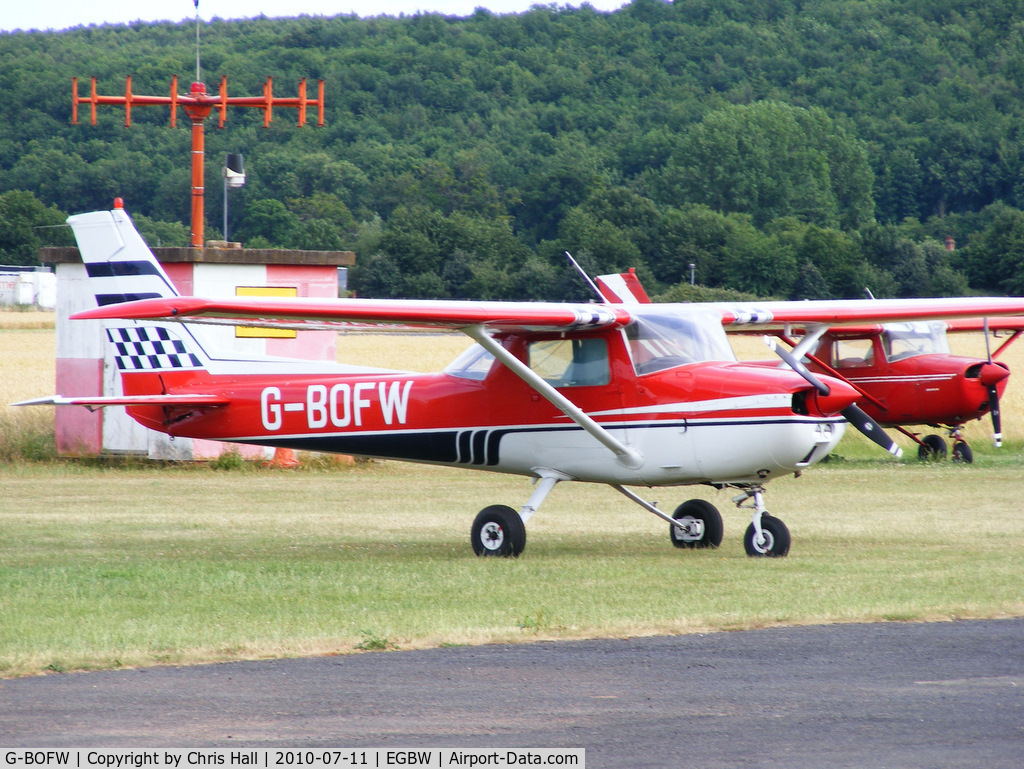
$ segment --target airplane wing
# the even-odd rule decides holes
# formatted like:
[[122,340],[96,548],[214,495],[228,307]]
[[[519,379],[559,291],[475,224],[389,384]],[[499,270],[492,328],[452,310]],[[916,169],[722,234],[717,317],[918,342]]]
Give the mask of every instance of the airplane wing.
[[[1024,330],[1024,297],[957,297],[947,298],[882,299],[743,302],[716,302],[703,305],[720,311],[727,333],[759,333],[811,326],[848,326],[924,320],[946,320],[948,331],[979,331],[984,329],[987,317],[989,330]],[[651,302],[634,272],[597,276],[597,285],[609,306],[618,307]]]
[[[941,321],[947,333],[975,333],[987,331],[994,333],[1018,333],[1024,331],[1024,316],[997,316],[987,317],[952,318]],[[733,326],[726,327],[729,334],[758,335],[774,331],[780,332],[784,330],[778,323],[770,322],[761,327],[753,325]],[[885,324],[878,323],[868,324],[836,324],[836,328],[841,330],[845,335],[865,335],[881,331]],[[797,336],[801,336],[805,327],[813,324],[794,323],[792,331]]]
[[212,299],[184,296],[143,300],[107,305],[73,315],[72,319],[161,319],[178,321],[270,326],[280,328],[313,329],[377,326],[381,325],[411,329],[459,330],[480,325],[494,331],[561,331],[595,329],[627,325],[633,317],[625,308],[596,304],[513,302],[475,302],[442,300],[322,299],[269,297]]
[[757,303],[715,303],[711,305],[721,311],[723,324],[728,332],[781,329],[787,326],[840,326],[936,319],[941,320],[952,320],[989,317],[1024,316],[1024,297],[955,297],[957,298],[792,301]]
[[[186,296],[143,300],[103,306],[75,314],[73,319],[165,319],[189,322],[209,322],[303,329],[382,325],[412,329],[455,330],[481,325],[495,331],[564,331],[626,326],[633,317],[626,304],[581,304],[529,302],[476,302],[443,300],[325,299],[266,297],[211,299]],[[1021,317],[1017,320],[989,321],[989,329],[1014,329],[1024,327],[1024,297],[958,297],[954,298],[913,299],[788,301],[755,303],[708,303],[704,306],[720,311],[724,328],[731,333],[763,332],[790,326],[838,326],[935,319],[954,321],[961,325],[950,330],[981,329],[980,318]],[[967,319],[976,319],[973,327]]]
[[1008,331],[1013,332],[1024,330],[1024,317],[998,317],[982,318],[978,317],[965,319],[954,319],[946,322],[947,332],[952,333],[989,331],[994,332]]

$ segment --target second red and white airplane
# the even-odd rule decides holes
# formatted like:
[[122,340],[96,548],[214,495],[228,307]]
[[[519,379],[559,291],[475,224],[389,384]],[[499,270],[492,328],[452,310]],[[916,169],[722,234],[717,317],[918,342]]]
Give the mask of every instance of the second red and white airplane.
[[[1022,298],[787,302],[758,307],[746,305],[482,302],[412,300],[264,298],[207,299],[179,294],[121,207],[69,217],[98,305],[73,317],[103,320],[121,378],[122,396],[51,396],[26,402],[90,407],[123,406],[142,425],[171,435],[391,459],[522,475],[534,480],[535,489],[519,510],[501,504],[484,507],[471,525],[471,544],[477,555],[518,556],[526,546],[526,523],[557,484],[569,480],[607,484],[668,523],[671,542],[679,548],[717,547],[723,538],[722,516],[710,502],[692,498],[668,514],[627,487],[702,485],[739,491],[732,502],[753,512],[743,540],[750,556],[785,556],[790,547],[790,531],[765,508],[765,486],[775,478],[800,474],[830,454],[850,421],[876,438],[882,429],[854,404],[862,395],[842,379],[809,373],[793,356],[779,350],[790,366],[779,369],[735,360],[724,328],[817,323],[833,326],[938,318],[1024,315]],[[473,345],[443,371],[429,374],[275,358],[242,358],[217,349],[204,334],[204,322],[316,329],[386,324],[410,329],[462,331]]]
[[[800,360],[811,372],[841,379],[861,393],[859,405],[879,426],[894,428],[918,444],[920,459],[946,458],[947,444],[939,434],[921,436],[910,428],[923,425],[946,430],[952,441],[953,461],[973,462],[973,451],[963,436],[965,423],[990,415],[995,446],[1001,446],[1002,436],[1000,401],[1010,374],[1008,365],[996,359],[1024,332],[1024,316],[992,318],[981,317],[830,326],[815,320],[800,322],[765,322],[755,327],[730,325],[729,333],[742,335],[771,333],[790,347],[792,356]],[[598,277],[597,288],[608,302],[651,302],[634,272]],[[947,333],[985,333],[987,356],[983,358],[952,354]],[[873,432],[869,436],[890,451],[895,445],[883,433]],[[993,352],[988,335],[1004,335],[1001,345]],[[772,304],[761,307],[767,313],[787,317]],[[778,366],[778,360],[758,361],[761,365]]]

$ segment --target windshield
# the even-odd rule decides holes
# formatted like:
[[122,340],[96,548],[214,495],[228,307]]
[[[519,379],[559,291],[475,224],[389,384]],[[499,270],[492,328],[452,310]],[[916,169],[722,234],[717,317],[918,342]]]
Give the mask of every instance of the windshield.
[[894,361],[916,356],[935,353],[950,354],[945,322],[939,321],[923,321],[884,325],[882,337],[884,351],[889,361]]
[[447,374],[461,378],[482,381],[488,373],[494,360],[493,356],[478,344],[473,344],[453,360],[444,370]]
[[648,374],[669,368],[704,361],[732,361],[736,360],[721,323],[721,314],[705,309],[693,309],[674,305],[670,311],[664,308],[650,310],[631,307],[630,311],[636,315],[636,319],[625,328],[624,332],[634,367],[638,375]]

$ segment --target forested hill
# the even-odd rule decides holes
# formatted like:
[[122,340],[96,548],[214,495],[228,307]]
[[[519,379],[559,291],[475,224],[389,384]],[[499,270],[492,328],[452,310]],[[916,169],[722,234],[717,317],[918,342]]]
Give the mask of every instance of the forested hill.
[[[295,126],[295,109],[277,109],[268,129],[258,109],[230,108],[223,130],[207,121],[207,237],[220,238],[223,154],[244,153],[248,185],[230,194],[231,237],[251,246],[357,250],[355,286],[362,295],[475,298],[579,298],[584,295],[563,264],[568,249],[593,273],[637,267],[652,293],[689,280],[692,263],[698,284],[782,297],[854,296],[868,285],[877,296],[1024,291],[1024,3],[1009,0],[637,0],[618,12],[541,5],[522,15],[419,16],[363,19],[350,16],[205,22],[201,28],[201,78],[212,93],[227,74],[229,96],[257,95],[270,75],[276,96],[295,96],[300,77],[326,82],[326,126]],[[189,200],[189,128],[183,112],[172,129],[166,107],[135,107],[128,129],[122,107],[100,106],[97,126],[89,125],[87,108],[71,126],[71,77],[84,95],[94,74],[100,94],[123,95],[128,74],[135,94],[169,95],[171,75],[179,74],[183,94],[196,73],[194,24],[139,24],[0,35],[0,263],[34,263],[39,244],[65,242],[68,229],[50,227],[69,213],[105,208],[119,195],[153,244],[186,244]]]

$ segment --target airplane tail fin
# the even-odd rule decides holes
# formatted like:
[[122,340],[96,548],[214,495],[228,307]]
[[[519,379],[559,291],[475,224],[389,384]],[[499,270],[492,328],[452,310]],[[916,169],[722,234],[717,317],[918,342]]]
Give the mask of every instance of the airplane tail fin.
[[[113,349],[113,361],[119,370],[125,390],[140,395],[158,386],[164,388],[208,382],[207,376],[280,373],[305,374],[382,370],[355,366],[340,367],[335,361],[317,361],[270,356],[233,345],[220,328],[168,321],[106,319],[104,323],[106,337]],[[181,295],[136,229],[126,211],[117,205],[113,210],[74,215],[68,218],[80,251],[97,305],[101,307],[145,299],[172,299]],[[141,375],[156,373],[160,378]]]
[[[167,274],[137,231],[126,211],[119,206],[109,211],[100,211],[71,216],[67,220],[73,230],[98,307],[143,299],[180,297]],[[155,372],[207,369],[210,358],[197,337],[189,330],[176,323],[118,321],[105,322],[105,334],[114,351],[114,360],[121,374],[138,371]]]
[[123,208],[118,207],[110,211],[98,211],[69,217],[68,221],[73,231],[99,306],[114,304],[141,299],[180,296],[177,291],[134,226],[130,218]]
[[632,268],[628,272],[624,273],[599,276],[596,280],[598,288],[606,302],[614,304],[624,304],[651,303],[650,299]]

